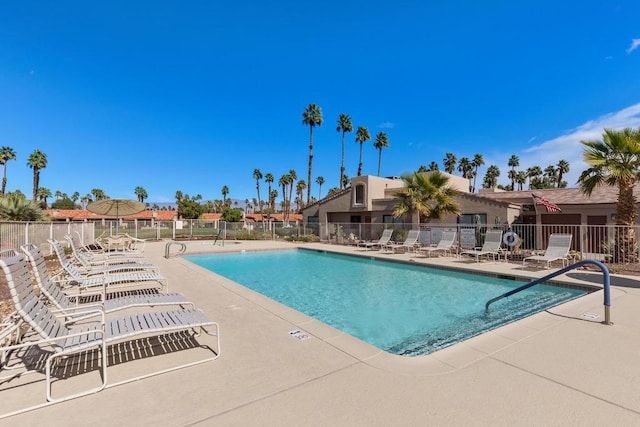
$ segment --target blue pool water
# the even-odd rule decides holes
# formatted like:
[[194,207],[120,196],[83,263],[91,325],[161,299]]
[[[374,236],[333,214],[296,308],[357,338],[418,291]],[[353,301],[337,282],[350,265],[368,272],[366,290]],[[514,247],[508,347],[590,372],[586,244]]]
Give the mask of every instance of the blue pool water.
[[305,250],[279,251],[187,256],[188,260],[343,331],[390,353],[409,356],[423,355],[585,294],[587,291],[544,285],[539,285],[492,304],[489,314],[484,312],[486,301],[524,284],[523,282],[370,259]]

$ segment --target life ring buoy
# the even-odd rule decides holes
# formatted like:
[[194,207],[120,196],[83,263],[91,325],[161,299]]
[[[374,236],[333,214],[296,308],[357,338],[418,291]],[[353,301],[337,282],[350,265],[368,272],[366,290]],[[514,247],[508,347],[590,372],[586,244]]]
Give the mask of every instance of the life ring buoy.
[[519,240],[518,236],[515,232],[511,231],[507,231],[503,236],[503,243],[508,246],[512,247],[516,245]]

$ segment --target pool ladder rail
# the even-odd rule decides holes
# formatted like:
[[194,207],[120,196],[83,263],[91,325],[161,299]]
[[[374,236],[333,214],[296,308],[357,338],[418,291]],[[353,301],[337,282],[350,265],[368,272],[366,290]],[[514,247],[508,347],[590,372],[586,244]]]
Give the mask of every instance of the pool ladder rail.
[[485,311],[488,311],[491,304],[497,301],[544,282],[552,278],[587,264],[593,264],[600,268],[603,274],[604,302],[604,308],[605,318],[602,323],[606,325],[612,325],[610,317],[610,274],[607,267],[601,262],[593,260],[582,260],[577,262],[545,276],[534,280],[524,285],[489,300],[485,305]]

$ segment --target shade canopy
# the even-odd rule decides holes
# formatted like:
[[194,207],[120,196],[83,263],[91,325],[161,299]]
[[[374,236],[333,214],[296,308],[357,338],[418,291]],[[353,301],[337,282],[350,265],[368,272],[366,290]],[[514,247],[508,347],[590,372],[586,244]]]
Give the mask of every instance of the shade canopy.
[[135,214],[144,211],[146,207],[145,204],[138,201],[126,199],[106,199],[93,202],[87,205],[87,210],[94,213],[107,216],[112,216],[117,217]]

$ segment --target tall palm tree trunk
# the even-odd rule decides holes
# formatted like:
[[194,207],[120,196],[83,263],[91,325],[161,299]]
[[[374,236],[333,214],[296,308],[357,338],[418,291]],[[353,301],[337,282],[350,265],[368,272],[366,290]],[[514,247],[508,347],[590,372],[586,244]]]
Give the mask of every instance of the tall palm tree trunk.
[[39,171],[37,167],[34,167],[33,186],[33,200],[36,201],[37,199],[37,192],[39,185]]
[[[341,164],[340,175],[340,179],[339,183],[340,189],[344,188],[343,184],[345,167],[344,168],[345,148],[344,138],[345,134],[344,129],[342,132],[342,153]],[[4,190],[3,193],[4,195]]]
[[313,153],[313,149],[312,134],[313,126],[310,126],[310,141],[309,146],[310,154],[309,152],[308,174],[307,199],[307,204],[309,204],[311,195],[311,183],[312,171]]
[[619,195],[616,214],[617,221],[617,234],[614,255],[615,257],[614,262],[625,263],[636,263],[639,261],[638,256],[638,245],[634,226],[637,216],[636,207],[636,199],[633,193],[634,187],[634,180],[625,180],[619,182]]
[[361,141],[360,145],[360,149],[359,164],[357,174],[357,176],[361,176],[362,168],[362,150],[363,144]]
[[7,180],[6,173],[6,160],[3,166],[3,177],[2,182],[1,195],[4,196],[5,194]]

